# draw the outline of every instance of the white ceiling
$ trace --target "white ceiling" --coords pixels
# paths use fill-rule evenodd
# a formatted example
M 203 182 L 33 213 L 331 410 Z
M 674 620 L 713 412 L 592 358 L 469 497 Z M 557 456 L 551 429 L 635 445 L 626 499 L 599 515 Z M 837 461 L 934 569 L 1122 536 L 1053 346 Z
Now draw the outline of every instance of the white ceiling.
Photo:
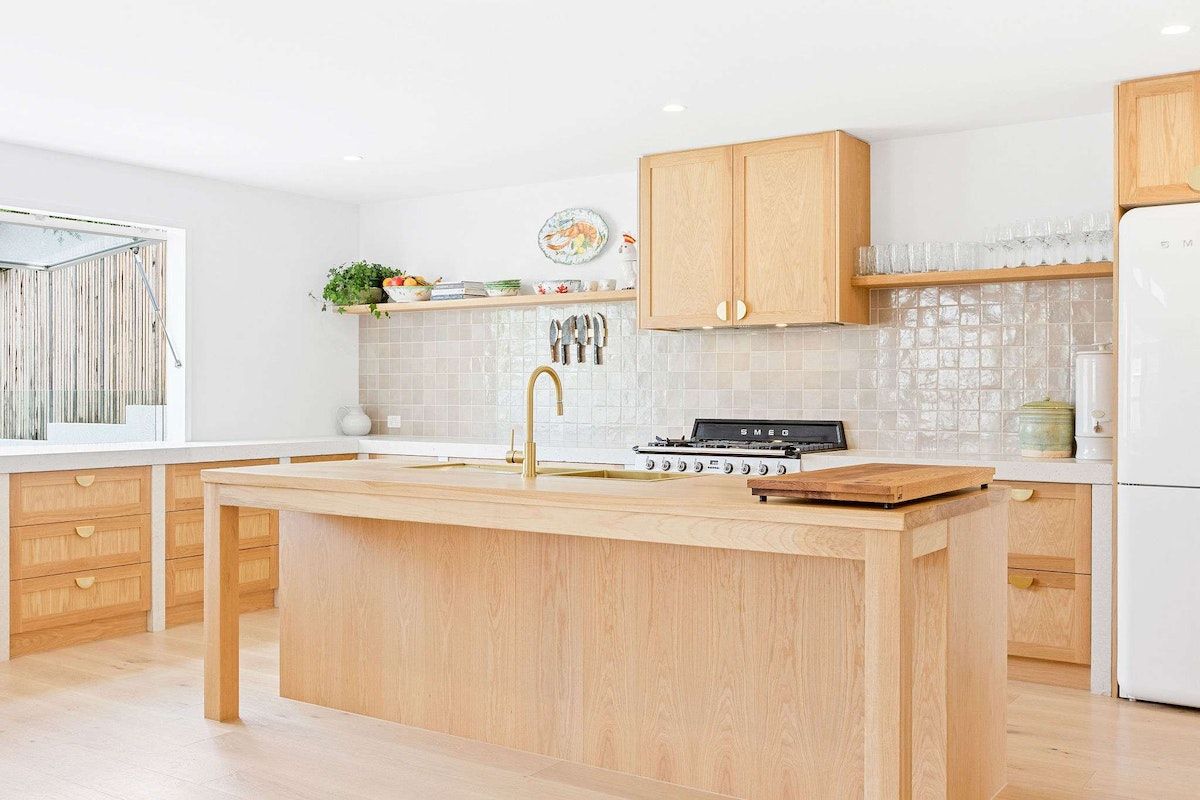
M 1109 111 L 1112 84 L 1120 79 L 1200 68 L 1200 5 L 1194 0 L 892 0 L 728 0 L 722 3 L 657 0 L 566 3 L 537 0 L 343 0 L 333 3 L 244 0 L 64 0 L 54 3 L 13 0 L 0 11 L 0 140 L 350 201 L 367 201 L 632 170 L 641 153 L 841 127 L 871 140 Z M 1162 37 L 1160 27 L 1181 21 L 1196 27 L 1188 36 Z M 689 106 L 681 115 L 659 110 L 670 101 Z M 344 154 L 363 154 L 366 161 L 346 164 Z

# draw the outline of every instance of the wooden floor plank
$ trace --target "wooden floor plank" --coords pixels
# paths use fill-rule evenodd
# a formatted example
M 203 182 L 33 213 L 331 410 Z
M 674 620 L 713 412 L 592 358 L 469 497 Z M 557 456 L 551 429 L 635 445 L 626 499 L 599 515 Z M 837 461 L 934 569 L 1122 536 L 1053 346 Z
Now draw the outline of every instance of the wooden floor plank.
M 374 800 L 714 800 L 717 796 L 278 698 L 277 693 L 277 612 L 270 610 L 242 616 L 243 723 L 225 726 L 202 718 L 202 627 L 195 624 L 27 656 L 0 664 L 0 798 L 93 800 Z M 1200 783 L 1200 712 L 1110 699 L 1081 691 L 1012 680 L 1008 692 L 1008 786 L 999 796 L 1005 800 L 1192 800 Z

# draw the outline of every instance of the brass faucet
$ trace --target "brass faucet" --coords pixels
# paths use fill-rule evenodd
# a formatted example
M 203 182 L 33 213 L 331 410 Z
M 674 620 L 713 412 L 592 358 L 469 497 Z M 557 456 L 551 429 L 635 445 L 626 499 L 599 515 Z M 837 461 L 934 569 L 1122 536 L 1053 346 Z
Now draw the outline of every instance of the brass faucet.
M 540 375 L 545 374 L 551 378 L 556 391 L 556 411 L 558 416 L 563 416 L 563 395 L 560 377 L 553 368 L 543 365 L 534 369 L 528 380 L 526 392 L 526 419 L 525 423 L 526 437 L 523 455 L 516 453 L 515 446 L 511 445 L 505 460 L 511 463 L 523 463 L 522 476 L 526 478 L 537 477 L 537 467 L 536 444 L 534 438 L 534 389 Z

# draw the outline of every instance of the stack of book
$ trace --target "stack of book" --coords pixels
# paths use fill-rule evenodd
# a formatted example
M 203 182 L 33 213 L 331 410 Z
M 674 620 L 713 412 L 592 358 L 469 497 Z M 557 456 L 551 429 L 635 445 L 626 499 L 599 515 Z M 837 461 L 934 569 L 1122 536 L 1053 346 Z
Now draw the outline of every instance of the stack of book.
M 441 283 L 433 285 L 431 296 L 431 301 L 461 299 L 488 296 L 483 282 L 473 281 L 460 281 L 451 283 Z

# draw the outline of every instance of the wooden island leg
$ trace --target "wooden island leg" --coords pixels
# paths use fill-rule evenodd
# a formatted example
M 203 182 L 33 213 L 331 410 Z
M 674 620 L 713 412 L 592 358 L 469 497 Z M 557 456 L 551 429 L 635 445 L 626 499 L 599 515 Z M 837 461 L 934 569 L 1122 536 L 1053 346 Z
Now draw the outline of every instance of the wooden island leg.
M 238 507 L 220 504 L 220 485 L 205 483 L 204 488 L 204 588 L 203 609 L 205 630 L 204 695 L 205 717 L 219 721 L 236 721 L 239 715 L 239 606 Z

